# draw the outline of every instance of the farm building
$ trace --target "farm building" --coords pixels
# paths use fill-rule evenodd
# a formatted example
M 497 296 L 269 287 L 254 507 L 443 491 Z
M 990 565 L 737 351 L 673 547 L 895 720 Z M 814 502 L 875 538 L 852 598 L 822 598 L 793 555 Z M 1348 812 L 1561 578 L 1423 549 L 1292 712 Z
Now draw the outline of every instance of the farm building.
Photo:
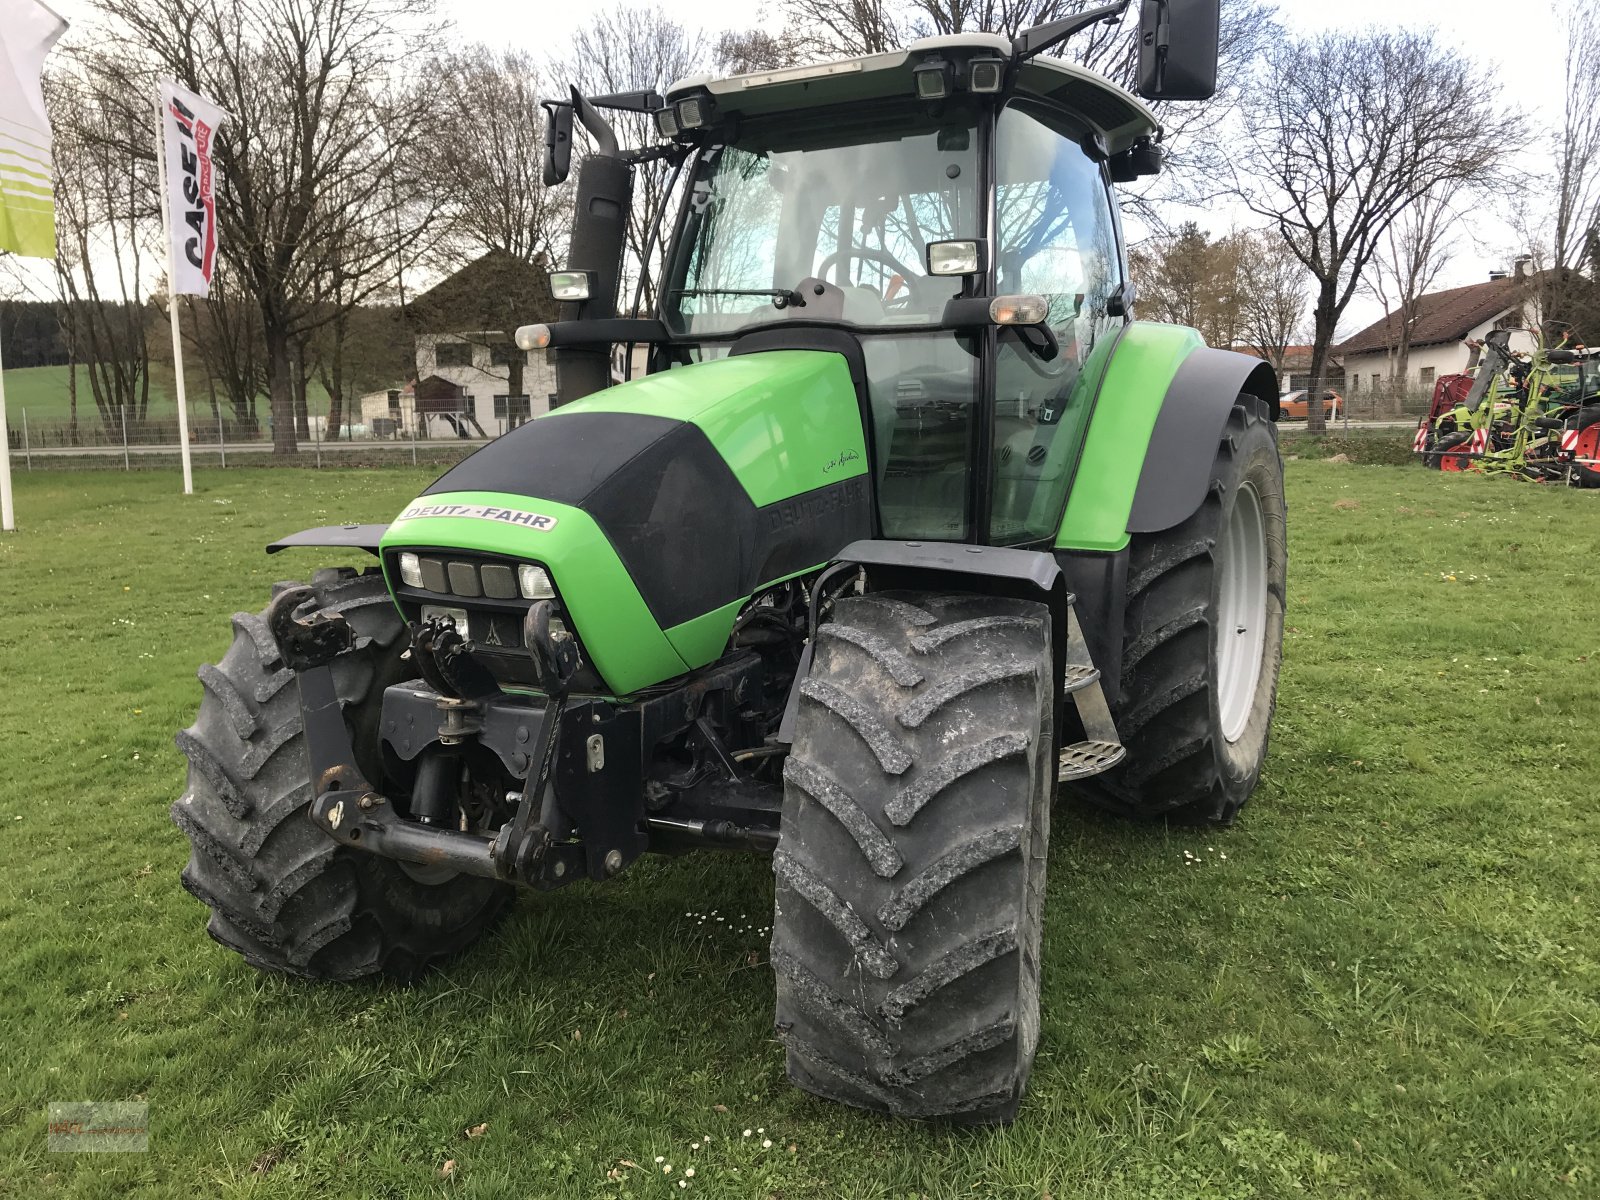
M 1419 299 L 1412 330 L 1405 380 L 1393 379 L 1394 360 L 1404 320 L 1400 311 L 1392 312 L 1335 348 L 1344 363 L 1347 394 L 1353 398 L 1373 393 L 1429 392 L 1437 378 L 1466 370 L 1471 353 L 1466 339 L 1479 340 L 1497 328 L 1520 330 L 1532 324 L 1526 310 L 1530 279 L 1497 273 L 1486 282 L 1427 294 Z M 1512 334 L 1511 345 L 1516 350 L 1531 350 L 1534 341 L 1525 331 Z
M 557 307 L 549 294 L 547 277 L 541 263 L 529 264 L 501 251 L 490 251 L 441 281 L 407 305 L 407 320 L 414 336 L 416 380 L 401 393 L 378 392 L 362 398 L 363 418 L 371 428 L 375 419 L 399 421 L 396 431 L 408 432 L 414 419 L 421 437 L 496 435 L 548 410 L 555 387 L 554 367 L 544 351 L 519 351 L 512 339 L 518 325 L 555 319 Z

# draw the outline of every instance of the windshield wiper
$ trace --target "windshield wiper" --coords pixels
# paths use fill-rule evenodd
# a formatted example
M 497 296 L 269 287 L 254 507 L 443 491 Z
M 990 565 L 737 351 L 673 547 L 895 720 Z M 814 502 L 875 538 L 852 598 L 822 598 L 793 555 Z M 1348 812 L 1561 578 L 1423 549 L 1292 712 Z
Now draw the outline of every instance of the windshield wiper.
M 798 291 L 787 289 L 730 289 L 707 288 L 703 289 L 673 289 L 670 294 L 684 296 L 757 296 L 771 298 L 776 308 L 805 306 L 804 298 Z

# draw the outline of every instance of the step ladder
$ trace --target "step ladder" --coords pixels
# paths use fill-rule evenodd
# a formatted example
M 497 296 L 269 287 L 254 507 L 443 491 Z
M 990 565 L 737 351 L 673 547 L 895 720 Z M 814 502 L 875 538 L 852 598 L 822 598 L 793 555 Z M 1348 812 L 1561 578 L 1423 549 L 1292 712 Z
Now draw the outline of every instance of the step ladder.
M 1063 693 L 1072 699 L 1086 735 L 1086 740 L 1064 746 L 1060 752 L 1058 767 L 1058 782 L 1076 781 L 1099 774 L 1114 767 L 1126 757 L 1126 748 L 1121 744 L 1101 682 L 1101 673 L 1093 662 L 1073 605 L 1069 603 L 1067 611 L 1067 636 L 1066 665 L 1061 685 Z

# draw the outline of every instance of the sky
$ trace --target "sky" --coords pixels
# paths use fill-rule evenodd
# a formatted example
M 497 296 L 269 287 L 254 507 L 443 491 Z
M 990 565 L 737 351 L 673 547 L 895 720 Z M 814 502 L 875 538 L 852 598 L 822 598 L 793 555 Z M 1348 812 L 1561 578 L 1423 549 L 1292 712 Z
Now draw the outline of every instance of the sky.
M 1299 33 L 1378 26 L 1436 29 L 1464 53 L 1493 68 L 1513 102 L 1534 114 L 1541 124 L 1553 126 L 1561 108 L 1560 47 L 1556 9 L 1564 0 L 1523 0 L 1511 6 L 1502 0 L 1278 0 L 1281 18 Z M 458 40 L 521 48 L 541 58 L 566 52 L 568 35 L 594 13 L 615 5 L 618 0 L 577 0 L 531 5 L 525 0 L 440 0 L 440 13 L 453 23 Z M 1488 208 L 1473 211 L 1453 247 L 1453 256 L 1437 284 L 1441 288 L 1483 281 L 1491 269 L 1506 269 L 1517 252 L 1515 235 L 1504 217 Z M 782 26 L 782 0 L 672 0 L 664 5 L 677 19 L 714 37 L 720 31 L 760 25 L 774 30 Z M 1357 296 L 1340 327 L 1345 337 L 1382 316 L 1382 308 L 1369 298 Z M 1196 216 L 1214 233 L 1226 232 L 1230 224 L 1251 225 L 1249 213 L 1224 209 Z M 87 0 L 48 0 L 68 21 L 79 22 L 90 14 Z M 1507 193 L 1515 191 L 1516 174 L 1508 173 Z M 561 28 L 551 28 L 553 15 L 560 14 Z

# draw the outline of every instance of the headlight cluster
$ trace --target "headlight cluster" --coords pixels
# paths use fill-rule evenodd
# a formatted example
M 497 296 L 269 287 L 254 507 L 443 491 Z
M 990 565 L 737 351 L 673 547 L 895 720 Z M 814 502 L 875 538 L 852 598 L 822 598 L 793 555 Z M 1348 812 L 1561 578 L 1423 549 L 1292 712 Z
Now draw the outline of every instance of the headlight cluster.
M 555 591 L 547 571 L 538 564 L 483 563 L 467 560 L 452 560 L 404 552 L 399 555 L 399 571 L 402 582 L 409 587 L 467 598 L 516 599 L 538 600 L 555 598 Z

